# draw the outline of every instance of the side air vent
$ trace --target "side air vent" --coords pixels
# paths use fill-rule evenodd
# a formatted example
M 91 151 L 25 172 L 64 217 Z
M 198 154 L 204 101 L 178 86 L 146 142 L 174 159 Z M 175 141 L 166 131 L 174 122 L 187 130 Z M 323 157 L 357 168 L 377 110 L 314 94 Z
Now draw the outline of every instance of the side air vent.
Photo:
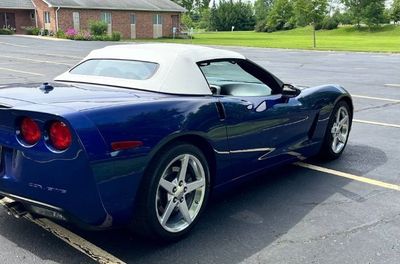
M 314 119 L 314 120 L 308 132 L 308 138 L 311 139 L 312 139 L 315 133 L 317 125 L 319 118 L 319 113 L 317 113 L 315 118 Z
M 220 120 L 222 121 L 226 119 L 226 115 L 224 107 L 222 103 L 220 102 L 216 102 L 216 106 Z

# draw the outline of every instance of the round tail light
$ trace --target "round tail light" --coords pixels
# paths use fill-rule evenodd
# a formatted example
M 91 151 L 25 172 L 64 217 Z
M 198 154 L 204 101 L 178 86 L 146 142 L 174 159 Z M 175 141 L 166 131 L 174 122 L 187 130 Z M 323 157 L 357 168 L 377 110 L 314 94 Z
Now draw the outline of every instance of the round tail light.
M 38 125 L 33 119 L 26 117 L 22 120 L 20 127 L 20 133 L 21 137 L 26 144 L 32 145 L 36 144 L 40 139 L 41 137 L 41 133 L 40 129 Z
M 68 127 L 64 122 L 56 121 L 51 124 L 51 125 L 49 129 L 49 136 L 52 146 L 57 150 L 62 151 L 68 149 L 72 142 L 72 135 Z

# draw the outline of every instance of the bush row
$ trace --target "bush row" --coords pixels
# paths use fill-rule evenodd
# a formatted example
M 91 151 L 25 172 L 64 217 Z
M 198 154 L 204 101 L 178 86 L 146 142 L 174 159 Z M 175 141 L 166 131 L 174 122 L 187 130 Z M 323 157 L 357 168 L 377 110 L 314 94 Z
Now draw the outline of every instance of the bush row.
M 81 31 L 77 31 L 73 29 L 68 29 L 66 33 L 62 30 L 57 31 L 56 33 L 56 37 L 58 38 L 74 40 L 89 41 L 120 41 L 122 36 L 120 32 L 113 32 L 110 37 L 110 35 L 103 34 L 101 35 L 95 35 L 88 31 L 83 30 Z
M 107 34 L 108 25 L 101 21 L 92 21 L 89 23 L 90 31 L 83 30 L 79 31 L 71 28 L 64 32 L 63 30 L 59 30 L 55 33 L 57 38 L 62 38 L 74 40 L 89 41 L 120 41 L 122 36 L 121 32 L 112 32 L 111 36 Z
M 93 40 L 98 41 L 120 41 L 122 36 L 121 32 L 112 32 L 111 36 L 107 35 L 108 25 L 101 21 L 91 21 L 89 24 L 90 31 L 85 30 L 77 31 L 71 28 L 66 31 L 66 32 L 62 30 L 58 30 L 55 34 L 46 30 L 41 30 L 40 28 L 32 27 L 28 27 L 24 28 L 27 35 L 45 35 L 56 36 L 57 38 L 74 40 L 93 41 Z M 7 29 L 0 30 L 0 34 L 13 34 L 13 31 L 6 28 Z
M 279 21 L 275 24 L 273 25 L 269 24 L 267 20 L 265 20 L 257 23 L 255 27 L 255 31 L 260 32 L 272 32 L 284 30 L 289 30 L 293 29 L 297 27 L 295 22 L 290 21 L 288 22 Z M 337 29 L 339 25 L 339 23 L 335 18 L 331 17 L 326 17 L 319 23 L 315 24 L 315 29 L 318 30 L 330 30 Z
M 0 35 L 10 35 L 14 34 L 14 31 L 12 29 L 6 28 L 0 28 Z

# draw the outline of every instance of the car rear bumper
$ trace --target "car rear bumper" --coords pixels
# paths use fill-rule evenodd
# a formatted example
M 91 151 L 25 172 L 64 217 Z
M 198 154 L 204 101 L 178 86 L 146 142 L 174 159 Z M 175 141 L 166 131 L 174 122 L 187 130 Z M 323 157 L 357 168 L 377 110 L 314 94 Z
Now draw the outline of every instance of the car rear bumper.
M 0 195 L 7 197 L 19 203 L 25 210 L 48 217 L 76 223 L 82 226 L 89 226 L 102 228 L 111 226 L 113 223 L 112 219 L 104 207 L 98 191 L 97 186 L 93 178 L 91 169 L 82 151 L 77 151 L 76 158 L 65 161 L 63 157 L 56 159 L 53 157 L 43 157 L 33 152 L 23 151 L 16 148 L 6 147 L 3 145 L 0 157 L 1 161 L 0 166 Z
M 91 224 L 83 221 L 64 209 L 57 207 L 41 202 L 37 201 L 27 198 L 15 195 L 0 191 L 0 205 L 4 207 L 9 215 L 19 218 L 23 217 L 28 214 L 34 217 L 43 217 L 59 221 L 71 223 L 81 228 L 88 230 L 101 230 L 109 228 L 111 226 L 105 224 L 101 226 Z

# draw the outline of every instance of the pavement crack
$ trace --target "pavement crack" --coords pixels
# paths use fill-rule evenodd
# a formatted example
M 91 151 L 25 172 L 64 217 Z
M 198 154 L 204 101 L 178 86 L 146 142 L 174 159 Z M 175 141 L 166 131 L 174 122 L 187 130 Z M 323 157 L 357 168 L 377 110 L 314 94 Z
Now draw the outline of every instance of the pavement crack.
M 395 102 L 391 103 L 387 103 L 382 105 L 377 106 L 373 106 L 359 109 L 355 110 L 354 112 L 358 113 L 359 112 L 375 109 L 381 109 L 387 107 L 398 105 L 400 104 L 400 102 Z
M 363 231 L 366 230 L 374 228 L 382 224 L 387 224 L 392 222 L 399 218 L 400 218 L 400 213 L 393 216 L 385 218 L 375 221 L 371 223 L 367 223 L 362 225 L 357 226 L 344 230 L 333 232 L 332 232 L 315 237 L 310 238 L 305 240 L 294 240 L 288 239 L 278 240 L 275 244 L 275 246 L 286 244 L 310 243 L 315 242 L 322 241 L 332 237 L 335 237 L 343 235 L 348 235 L 358 233 Z

